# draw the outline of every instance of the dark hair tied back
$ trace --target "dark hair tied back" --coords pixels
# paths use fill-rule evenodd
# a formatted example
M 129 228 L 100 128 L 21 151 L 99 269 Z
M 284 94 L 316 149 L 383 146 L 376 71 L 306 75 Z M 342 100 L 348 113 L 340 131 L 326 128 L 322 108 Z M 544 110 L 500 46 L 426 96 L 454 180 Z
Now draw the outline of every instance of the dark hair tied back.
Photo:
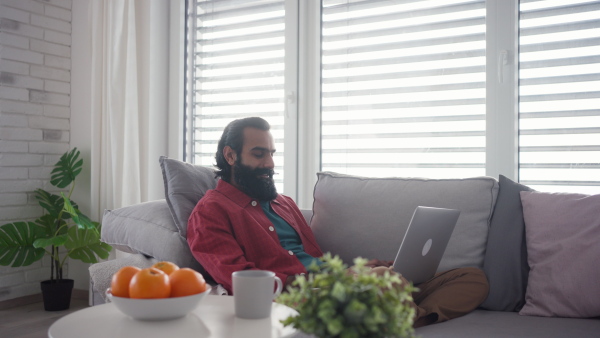
M 228 182 L 231 176 L 231 165 L 228 164 L 223 154 L 223 150 L 227 145 L 235 151 L 239 158 L 243 147 L 244 135 L 243 133 L 245 128 L 250 127 L 256 128 L 260 130 L 266 131 L 270 130 L 270 126 L 267 121 L 259 117 L 250 117 L 246 118 L 238 119 L 231 122 L 226 126 L 218 143 L 218 148 L 215 156 L 217 169 L 216 177 L 220 177 Z

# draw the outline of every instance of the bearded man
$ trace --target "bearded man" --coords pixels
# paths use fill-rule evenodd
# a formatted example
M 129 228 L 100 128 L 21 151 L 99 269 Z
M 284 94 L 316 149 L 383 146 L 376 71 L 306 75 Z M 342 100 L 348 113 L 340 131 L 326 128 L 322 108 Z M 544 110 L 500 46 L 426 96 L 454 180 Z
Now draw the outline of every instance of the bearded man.
M 189 218 L 187 239 L 192 253 L 216 282 L 232 293 L 232 273 L 241 270 L 255 269 L 272 271 L 288 286 L 297 275 L 304 274 L 313 261 L 320 265 L 318 258 L 323 255 L 311 230 L 298 207 L 291 198 L 277 193 L 273 178 L 275 147 L 269 124 L 262 118 L 252 117 L 233 121 L 226 127 L 218 144 L 216 159 L 219 180 L 216 189 L 208 191 L 198 203 Z M 481 270 L 473 268 L 460 268 L 438 274 L 430 280 L 418 285 L 420 292 L 414 294 L 416 312 L 415 327 L 446 320 L 466 314 L 474 309 L 485 300 L 489 288 L 486 277 Z M 378 273 L 391 270 L 391 262 L 372 260 L 369 265 Z

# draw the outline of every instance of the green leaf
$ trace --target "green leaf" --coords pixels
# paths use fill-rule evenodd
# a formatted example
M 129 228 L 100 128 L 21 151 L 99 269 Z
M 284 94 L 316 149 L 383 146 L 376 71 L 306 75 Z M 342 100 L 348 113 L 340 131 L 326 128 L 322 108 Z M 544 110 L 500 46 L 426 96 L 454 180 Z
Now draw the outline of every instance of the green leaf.
M 45 252 L 44 248 L 36 248 L 32 245 L 36 239 L 44 236 L 44 229 L 33 222 L 16 222 L 3 225 L 0 229 L 0 265 L 6 266 L 10 265 L 13 267 L 28 266 L 42 258 Z
M 55 218 L 59 218 L 58 217 L 63 208 L 63 202 L 61 197 L 56 195 L 51 194 L 46 191 L 41 189 L 37 189 L 35 196 L 39 203 L 49 214 Z
M 336 336 L 337 335 L 344 329 L 343 322 L 340 318 L 334 318 L 336 319 L 331 320 L 326 324 L 328 333 L 332 336 Z
M 41 206 L 51 215 L 56 219 L 58 217 L 64 206 L 64 201 L 65 199 L 63 195 L 60 196 L 52 194 L 46 191 L 41 189 L 36 189 L 36 198 Z M 62 212 L 62 219 L 66 220 L 71 218 L 70 214 Z M 72 201 L 69 201 L 74 208 L 78 207 L 76 203 Z
M 62 193 L 61 193 L 64 203 L 64 208 L 66 212 L 70 215 L 73 221 L 79 228 L 84 229 L 96 229 L 96 225 L 86 216 L 73 206 L 70 200 Z
M 329 299 L 325 299 L 319 304 L 318 305 L 318 310 L 317 314 L 319 318 L 325 322 L 326 322 L 335 316 L 336 312 L 335 306 L 333 301 Z
M 333 286 L 331 293 L 331 296 L 335 299 L 343 303 L 346 299 L 346 290 L 344 286 L 341 282 L 337 281 L 336 281 Z
M 367 311 L 367 306 L 356 298 L 353 298 L 348 304 L 344 310 L 344 315 L 348 322 L 352 324 L 360 323 L 364 317 Z
M 360 337 L 359 333 L 355 328 L 345 327 L 343 331 L 341 332 L 340 337 L 341 338 L 358 338 Z
M 60 160 L 56 164 L 54 169 L 51 173 L 51 184 L 59 188 L 65 188 L 74 181 L 77 175 L 81 172 L 83 164 L 83 159 L 79 159 L 80 153 L 76 147 L 69 152 L 67 152 L 61 156 Z
M 65 234 L 63 235 L 54 236 L 46 238 L 41 238 L 34 241 L 33 246 L 37 248 L 44 248 L 48 246 L 61 246 L 65 244 L 67 240 L 67 235 Z
M 71 227 L 68 232 L 68 239 L 64 246 L 69 250 L 69 257 L 71 258 L 80 260 L 85 263 L 94 263 L 98 262 L 97 256 L 104 259 L 107 258 L 111 250 L 111 246 L 100 241 L 100 235 L 96 228 L 92 229 L 81 229 L 77 227 Z
M 56 218 L 48 214 L 45 215 L 37 219 L 35 222 L 37 224 L 44 229 L 46 237 L 52 237 L 56 235 L 62 234 L 66 234 L 67 230 L 66 227 L 64 227 L 60 228 L 60 233 L 56 234 L 57 227 Z M 60 225 L 64 224 L 64 221 L 61 221 Z

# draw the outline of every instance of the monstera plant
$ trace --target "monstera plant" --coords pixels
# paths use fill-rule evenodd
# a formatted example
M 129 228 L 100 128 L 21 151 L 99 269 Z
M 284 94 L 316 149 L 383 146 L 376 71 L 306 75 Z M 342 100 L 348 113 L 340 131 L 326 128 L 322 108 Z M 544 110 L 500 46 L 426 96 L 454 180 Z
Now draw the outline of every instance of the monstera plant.
M 50 256 L 50 279 L 42 282 L 42 288 L 46 310 L 49 310 L 45 289 L 57 287 L 69 289 L 68 294 L 69 301 L 73 284 L 73 280 L 63 278 L 63 268 L 67 258 L 76 259 L 86 263 L 97 263 L 99 258 L 106 259 L 112 247 L 100 241 L 100 223 L 92 221 L 78 209 L 78 205 L 70 199 L 75 186 L 75 179 L 82 170 L 83 160 L 79 158 L 80 152 L 75 148 L 62 155 L 51 173 L 51 184 L 60 190 L 69 190 L 56 195 L 42 189 L 35 190 L 35 196 L 44 211 L 44 215 L 33 221 L 22 221 L 5 224 L 0 227 L 0 265 L 16 267 L 27 266 L 43 258 L 46 253 Z M 50 291 L 50 297 L 56 297 L 56 291 Z M 58 306 L 60 310 L 66 307 L 64 303 Z M 70 307 L 67 302 L 66 308 Z M 70 286 L 60 286 L 66 284 Z

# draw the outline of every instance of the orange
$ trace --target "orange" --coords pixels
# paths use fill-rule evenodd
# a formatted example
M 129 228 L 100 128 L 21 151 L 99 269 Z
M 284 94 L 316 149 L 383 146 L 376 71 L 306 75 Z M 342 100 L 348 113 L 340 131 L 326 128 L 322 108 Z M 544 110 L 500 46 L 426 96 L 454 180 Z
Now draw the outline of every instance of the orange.
M 179 269 L 179 266 L 171 262 L 165 261 L 160 261 L 162 262 L 158 262 L 151 266 L 153 267 L 163 271 L 164 272 L 168 275 L 169 275 L 173 272 Z
M 188 268 L 182 268 L 175 271 L 169 276 L 171 287 L 171 292 L 170 297 L 179 297 L 197 294 L 203 292 L 207 289 L 206 283 L 202 275 L 196 271 L 192 269 Z
M 171 288 L 168 275 L 162 271 L 158 269 L 150 267 L 141 270 L 134 275 L 130 282 L 129 288 L 130 298 L 168 298 L 171 292 Z
M 113 296 L 129 298 L 129 288 L 130 282 L 134 275 L 142 269 L 132 266 L 125 266 L 118 270 L 113 276 L 111 282 L 111 292 Z

